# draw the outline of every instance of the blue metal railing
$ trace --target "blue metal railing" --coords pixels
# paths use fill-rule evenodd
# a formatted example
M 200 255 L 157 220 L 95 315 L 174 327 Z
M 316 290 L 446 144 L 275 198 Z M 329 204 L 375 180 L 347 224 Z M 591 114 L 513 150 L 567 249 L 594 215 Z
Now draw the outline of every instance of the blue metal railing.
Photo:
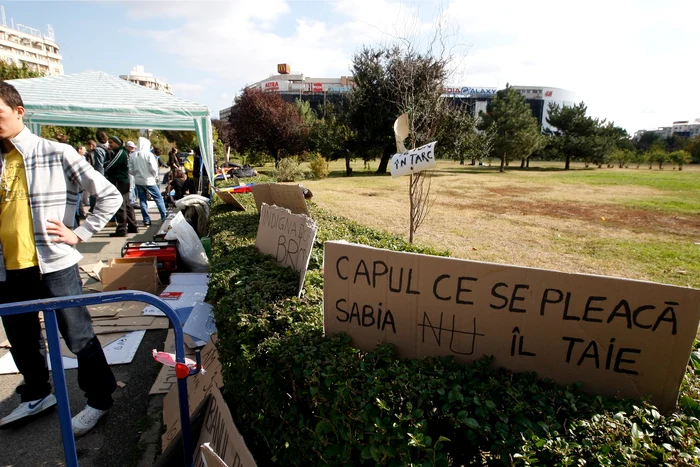
M 44 318 L 55 390 L 57 398 L 61 431 L 67 467 L 78 467 L 76 448 L 73 432 L 69 401 L 60 347 L 58 327 L 55 310 L 64 308 L 130 301 L 142 302 L 152 305 L 165 313 L 173 325 L 175 340 L 176 363 L 185 364 L 183 326 L 176 312 L 166 303 L 150 293 L 135 291 L 119 291 L 94 294 L 4 304 L 0 305 L 0 316 L 13 315 L 40 311 L 44 312 Z M 178 378 L 178 388 L 181 429 L 183 444 L 184 466 L 194 467 L 191 438 L 189 408 L 187 392 L 187 378 Z M 198 373 L 201 368 L 201 353 L 196 352 L 196 368 L 189 371 L 188 377 Z

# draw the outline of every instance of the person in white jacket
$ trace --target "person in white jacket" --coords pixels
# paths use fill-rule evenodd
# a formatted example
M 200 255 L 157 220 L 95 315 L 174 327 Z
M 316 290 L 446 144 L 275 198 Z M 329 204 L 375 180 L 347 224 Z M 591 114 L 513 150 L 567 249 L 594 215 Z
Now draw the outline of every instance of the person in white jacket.
M 140 207 L 143 217 L 144 225 L 151 226 L 151 221 L 148 213 L 147 200 L 147 194 L 150 194 L 153 199 L 156 203 L 162 222 L 166 216 L 166 211 L 165 204 L 158 186 L 159 177 L 158 164 L 156 158 L 151 152 L 151 143 L 147 138 L 139 137 L 138 150 L 132 152 L 129 157 L 129 171 L 130 175 L 134 176 L 137 195 L 139 199 Z

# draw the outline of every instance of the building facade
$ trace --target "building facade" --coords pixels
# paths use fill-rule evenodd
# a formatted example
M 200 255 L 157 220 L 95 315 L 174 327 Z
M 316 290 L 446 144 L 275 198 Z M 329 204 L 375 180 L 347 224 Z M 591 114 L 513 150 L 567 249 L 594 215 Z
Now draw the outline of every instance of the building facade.
M 673 136 L 677 136 L 692 139 L 700 136 L 700 117 L 691 122 L 686 120 L 673 122 L 672 126 L 662 127 L 654 129 L 640 130 L 634 133 L 634 139 L 637 140 L 645 133 L 653 133 L 658 135 L 662 138 L 667 138 Z
M 299 73 L 292 73 L 289 64 L 279 64 L 278 73 L 250 85 L 246 89 L 257 89 L 264 92 L 271 92 L 279 94 L 287 102 L 292 103 L 297 99 L 310 102 L 312 108 L 316 108 L 324 102 L 339 102 L 355 87 L 352 77 L 344 76 L 337 78 L 311 78 Z M 555 103 L 562 107 L 575 105 L 576 96 L 574 92 L 558 88 L 538 86 L 511 86 L 523 96 L 532 109 L 533 115 L 543 129 L 552 128 L 547 123 L 549 103 Z M 486 111 L 488 104 L 497 93 L 498 88 L 490 87 L 478 87 L 460 86 L 460 87 L 445 87 L 442 97 L 464 107 L 474 116 Z M 219 115 L 221 120 L 229 120 L 233 106 L 220 110 Z
M 341 102 L 353 88 L 354 84 L 352 77 L 346 76 L 335 78 L 320 78 L 308 77 L 301 73 L 292 72 L 289 64 L 278 64 L 278 73 L 272 75 L 267 78 L 246 86 L 246 89 L 256 89 L 261 91 L 279 94 L 285 102 L 292 103 L 298 99 L 309 102 L 312 108 L 316 109 L 325 102 Z M 219 111 L 219 119 L 224 120 L 229 119 L 233 105 Z
M 5 25 L 4 8 L 1 15 L 3 20 L 0 26 L 0 58 L 9 64 L 28 69 L 47 76 L 64 75 L 64 70 L 61 62 L 62 57 L 59 53 L 59 46 L 54 37 L 53 29 L 48 25 L 46 35 L 36 29 L 12 22 L 11 26 Z
M 544 130 L 553 128 L 547 123 L 549 103 L 554 103 L 562 107 L 576 105 L 576 96 L 574 92 L 559 88 L 539 86 L 523 86 L 515 85 L 511 87 L 524 97 L 526 102 L 530 105 L 533 115 L 537 120 L 540 127 Z M 444 89 L 443 97 L 451 100 L 457 104 L 466 105 L 472 115 L 476 116 L 482 112 L 486 112 L 487 106 L 499 89 L 492 87 L 465 87 L 448 87 Z
M 145 72 L 144 67 L 140 65 L 136 65 L 127 75 L 120 75 L 119 77 L 127 81 L 172 95 L 171 85 L 154 77 L 152 73 Z

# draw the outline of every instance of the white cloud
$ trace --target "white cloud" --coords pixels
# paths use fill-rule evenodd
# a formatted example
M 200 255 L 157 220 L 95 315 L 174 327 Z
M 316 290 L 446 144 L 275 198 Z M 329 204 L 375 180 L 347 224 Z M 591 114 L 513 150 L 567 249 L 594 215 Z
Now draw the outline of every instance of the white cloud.
M 508 81 L 512 84 L 553 86 L 572 90 L 588 104 L 591 114 L 613 120 L 632 131 L 643 127 L 667 124 L 674 119 L 700 117 L 700 93 L 695 91 L 695 78 L 700 72 L 700 66 L 694 58 L 700 46 L 695 29 L 695 20 L 700 14 L 700 2 L 683 0 L 671 3 L 630 0 L 591 0 L 584 2 L 493 0 L 487 4 L 456 0 L 445 7 L 445 16 L 460 34 L 449 38 L 458 46 L 454 64 L 460 73 L 453 80 L 459 85 L 504 86 Z M 151 39 L 158 49 L 177 58 L 181 64 L 210 78 L 211 82 L 187 87 L 185 83 L 173 85 L 177 94 L 187 93 L 190 99 L 210 92 L 208 99 L 223 107 L 230 105 L 231 96 L 244 85 L 263 79 L 274 72 L 276 63 L 291 63 L 294 71 L 300 71 L 309 76 L 337 76 L 349 74 L 350 57 L 362 44 L 375 45 L 392 41 L 391 37 L 410 35 L 420 40 L 431 30 L 434 16 L 442 8 L 434 3 L 409 4 L 388 0 L 342 0 L 318 7 L 325 13 L 332 12 L 332 21 L 309 8 L 304 15 L 297 12 L 299 5 L 281 0 L 254 2 L 240 0 L 235 2 L 147 2 L 129 5 L 131 19 L 172 18 L 174 26 L 165 29 L 140 31 Z

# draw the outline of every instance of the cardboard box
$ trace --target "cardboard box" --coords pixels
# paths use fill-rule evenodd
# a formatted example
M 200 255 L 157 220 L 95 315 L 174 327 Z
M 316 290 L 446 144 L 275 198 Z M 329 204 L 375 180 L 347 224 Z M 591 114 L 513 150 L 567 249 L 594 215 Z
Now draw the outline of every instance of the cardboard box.
M 340 242 L 326 242 L 324 253 L 324 328 L 326 335 L 347 332 L 356 348 L 372 351 L 378 343 L 394 343 L 399 357 L 452 356 L 456 361 L 469 362 L 490 354 L 495 365 L 517 372 L 533 371 L 543 378 L 549 378 L 561 384 L 583 383 L 583 390 L 596 394 L 642 399 L 648 395 L 664 414 L 674 409 L 700 319 L 700 290 L 648 282 L 487 263 L 393 251 Z
M 157 269 L 157 257 L 144 257 L 142 258 L 114 258 L 109 261 L 108 266 L 102 269 L 101 276 L 104 291 L 132 290 L 138 290 L 148 292 L 153 294 L 157 294 L 159 285 Z

